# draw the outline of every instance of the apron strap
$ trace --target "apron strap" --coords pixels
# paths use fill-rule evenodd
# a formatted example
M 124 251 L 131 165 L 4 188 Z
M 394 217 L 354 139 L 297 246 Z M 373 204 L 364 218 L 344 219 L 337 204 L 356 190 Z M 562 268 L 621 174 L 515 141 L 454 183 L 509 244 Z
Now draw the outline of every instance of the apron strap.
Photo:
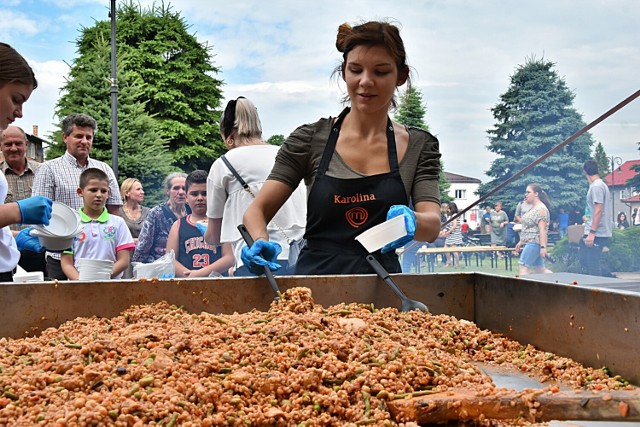
M 340 114 L 333 125 L 318 169 L 317 176 L 324 175 L 328 169 L 329 164 L 335 150 L 341 126 L 346 115 L 350 112 L 350 108 L 346 107 Z M 398 173 L 399 169 L 393 124 L 389 117 L 387 119 L 387 145 L 390 168 L 390 173 Z

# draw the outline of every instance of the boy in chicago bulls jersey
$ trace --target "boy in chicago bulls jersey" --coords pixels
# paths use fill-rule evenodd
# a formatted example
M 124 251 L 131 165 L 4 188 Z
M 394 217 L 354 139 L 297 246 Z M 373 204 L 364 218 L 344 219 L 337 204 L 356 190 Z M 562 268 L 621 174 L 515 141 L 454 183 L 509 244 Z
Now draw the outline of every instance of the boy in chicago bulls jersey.
M 78 280 L 80 276 L 78 268 L 80 259 L 85 258 L 97 260 L 109 260 L 114 262 L 111 278 L 121 278 L 124 271 L 129 266 L 130 251 L 135 248 L 135 244 L 127 225 L 121 217 L 114 215 L 110 215 L 106 208 L 106 203 L 109 197 L 109 176 L 99 168 L 89 168 L 81 173 L 77 193 L 83 198 L 83 207 L 78 209 L 83 225 L 83 230 L 75 239 L 72 248 L 64 252 L 61 256 L 61 269 L 70 280 Z
M 207 182 L 208 172 L 201 170 L 196 170 L 187 176 L 185 186 L 187 203 L 191 209 L 192 213 L 180 219 L 173 224 L 168 237 L 166 251 L 173 250 L 176 256 L 175 265 L 176 277 L 206 277 L 215 272 L 226 276 L 230 267 L 234 265 L 235 260 L 231 246 L 228 242 L 220 246 L 214 246 L 207 244 L 204 240 L 208 219 L 206 215 L 207 205 Z

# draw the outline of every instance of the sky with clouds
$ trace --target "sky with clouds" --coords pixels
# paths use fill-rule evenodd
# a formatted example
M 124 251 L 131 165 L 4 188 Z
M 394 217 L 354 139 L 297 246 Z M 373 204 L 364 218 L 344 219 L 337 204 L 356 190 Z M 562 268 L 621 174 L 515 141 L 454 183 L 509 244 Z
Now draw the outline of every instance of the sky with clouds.
M 413 84 L 422 91 L 427 110 L 426 121 L 438 139 L 447 171 L 486 180 L 485 172 L 495 156 L 486 149 L 488 142 L 486 131 L 496 123 L 490 110 L 508 88 L 510 75 L 529 58 L 544 58 L 555 63 L 557 71 L 575 95 L 574 106 L 588 124 L 640 88 L 640 2 L 636 0 L 389 0 L 314 1 L 302 0 L 244 0 L 229 2 L 210 0 L 176 0 L 170 3 L 175 11 L 179 11 L 198 40 L 212 47 L 214 65 L 222 70 L 217 77 L 226 82 L 223 89 L 226 100 L 242 95 L 252 99 L 258 107 L 266 137 L 276 134 L 287 135 L 299 125 L 339 113 L 344 88 L 331 74 L 341 57 L 335 48 L 335 32 L 341 23 L 377 19 L 392 20 L 400 26 L 413 72 Z M 0 40 L 9 43 L 26 57 L 35 70 L 40 85 L 25 106 L 24 117 L 15 123 L 29 132 L 34 124 L 39 126 L 40 136 L 46 137 L 54 128 L 53 110 L 76 50 L 74 42 L 82 27 L 92 26 L 95 20 L 108 20 L 110 2 L 106 0 L 4 0 L 0 5 Z M 636 100 L 590 131 L 596 140 L 603 143 L 607 154 L 621 157 L 624 161 L 640 158 L 640 100 Z M 142 6 L 150 5 L 152 1 L 141 1 Z

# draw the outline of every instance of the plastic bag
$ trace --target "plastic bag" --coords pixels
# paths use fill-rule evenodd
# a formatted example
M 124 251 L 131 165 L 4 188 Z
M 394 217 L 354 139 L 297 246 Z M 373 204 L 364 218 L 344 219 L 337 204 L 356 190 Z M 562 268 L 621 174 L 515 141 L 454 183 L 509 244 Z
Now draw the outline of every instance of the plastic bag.
M 170 252 L 151 263 L 140 263 L 136 262 L 132 263 L 133 269 L 133 277 L 136 278 L 154 279 L 155 278 L 159 279 L 174 278 L 175 276 L 175 255 L 173 249 Z

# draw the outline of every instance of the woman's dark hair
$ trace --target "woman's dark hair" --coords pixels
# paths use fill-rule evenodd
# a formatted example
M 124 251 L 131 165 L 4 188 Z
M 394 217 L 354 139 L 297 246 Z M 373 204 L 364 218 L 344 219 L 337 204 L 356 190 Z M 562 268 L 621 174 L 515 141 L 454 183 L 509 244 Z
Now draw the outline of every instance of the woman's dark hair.
M 339 26 L 336 42 L 336 47 L 339 52 L 343 53 L 343 61 L 334 71 L 334 75 L 338 73 L 344 76 L 344 73 L 348 55 L 356 46 L 382 46 L 387 50 L 394 60 L 400 77 L 406 76 L 407 88 L 411 87 L 409 72 L 410 70 L 407 61 L 405 47 L 398 28 L 391 23 L 379 21 L 370 21 L 353 27 L 349 24 L 345 23 Z M 398 105 L 394 96 L 392 103 L 394 108 Z
M 452 214 L 457 214 L 458 212 L 458 208 L 455 202 L 450 202 L 447 206 L 451 213 Z
M 617 222 L 620 223 L 621 221 L 621 217 L 624 216 L 624 220 L 626 220 L 626 214 L 623 212 L 619 212 L 619 213 L 617 217 Z
M 33 89 L 37 88 L 38 84 L 33 71 L 23 56 L 20 55 L 16 50 L 6 43 L 0 43 L 0 86 L 9 83 L 16 82 L 32 86 Z
M 538 193 L 539 198 L 547 208 L 549 211 L 551 208 L 551 203 L 550 199 L 548 195 L 538 184 L 533 183 L 528 185 L 532 190 L 533 192 Z

